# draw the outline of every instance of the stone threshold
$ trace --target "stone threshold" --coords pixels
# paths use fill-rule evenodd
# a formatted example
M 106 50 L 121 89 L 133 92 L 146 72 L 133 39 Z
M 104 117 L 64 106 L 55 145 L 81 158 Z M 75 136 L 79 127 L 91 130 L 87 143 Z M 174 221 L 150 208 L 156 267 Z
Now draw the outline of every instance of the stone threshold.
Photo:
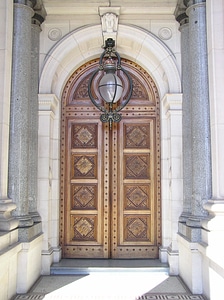
M 167 263 L 162 263 L 157 259 L 130 259 L 132 260 L 126 259 L 63 259 L 58 263 L 52 264 L 51 269 L 51 275 L 83 275 L 92 273 L 97 272 L 149 272 L 147 271 L 154 272 L 163 272 L 169 274 L 169 267 Z

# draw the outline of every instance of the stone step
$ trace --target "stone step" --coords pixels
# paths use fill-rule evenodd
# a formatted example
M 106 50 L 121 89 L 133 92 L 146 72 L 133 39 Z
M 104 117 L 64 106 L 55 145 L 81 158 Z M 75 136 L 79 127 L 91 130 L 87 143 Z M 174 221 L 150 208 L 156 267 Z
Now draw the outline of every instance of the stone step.
M 144 259 L 134 260 L 124 260 L 102 259 L 63 259 L 58 263 L 54 263 L 51 267 L 51 272 L 50 270 L 51 275 L 85 275 L 93 273 L 112 272 L 162 272 L 169 275 L 169 267 L 166 263 L 162 263 L 158 260 L 148 260 Z

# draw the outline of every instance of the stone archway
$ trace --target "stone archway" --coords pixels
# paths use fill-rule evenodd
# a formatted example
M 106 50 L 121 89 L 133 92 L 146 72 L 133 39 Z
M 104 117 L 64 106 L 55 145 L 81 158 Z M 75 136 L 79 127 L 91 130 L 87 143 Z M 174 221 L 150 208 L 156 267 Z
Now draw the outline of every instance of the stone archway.
M 181 93 L 181 81 L 174 54 L 170 50 L 159 38 L 147 31 L 133 26 L 119 25 L 117 39 L 117 50 L 123 58 L 127 58 L 141 66 L 152 76 L 157 85 L 161 100 L 166 93 Z M 76 30 L 70 33 L 66 36 L 48 53 L 41 73 L 40 84 L 40 93 L 54 94 L 60 99 L 64 84 L 75 70 L 84 63 L 92 59 L 99 57 L 102 52 L 102 45 L 103 43 L 101 29 L 101 25 L 95 25 Z
M 121 56 L 135 62 L 150 74 L 157 86 L 161 102 L 161 113 L 160 117 L 161 123 L 161 180 L 162 184 L 161 188 L 162 216 L 162 237 L 161 258 L 164 262 L 170 254 L 172 256 L 172 246 L 176 258 L 176 242 L 175 244 L 178 220 L 178 215 L 182 208 L 178 201 L 182 200 L 181 179 L 181 175 L 178 179 L 181 184 L 176 184 L 175 174 L 172 174 L 172 170 L 181 170 L 181 158 L 182 152 L 180 147 L 178 147 L 178 155 L 172 144 L 172 140 L 181 144 L 181 133 L 176 134 L 176 129 L 181 127 L 181 83 L 178 69 L 174 56 L 165 44 L 151 33 L 136 27 L 124 25 L 119 25 L 117 40 L 117 49 Z M 50 261 L 60 259 L 59 234 L 58 227 L 54 225 L 59 223 L 59 214 L 58 210 L 60 197 L 59 192 L 60 173 L 57 167 L 60 162 L 60 157 L 59 153 L 60 145 L 60 134 L 58 129 L 60 128 L 60 101 L 64 86 L 73 72 L 86 62 L 100 56 L 101 52 L 102 38 L 100 25 L 96 25 L 79 29 L 70 33 L 66 36 L 48 53 L 41 73 L 40 82 L 40 123 L 44 130 L 39 132 L 39 142 L 40 148 L 45 146 L 48 143 L 49 152 L 44 156 L 44 164 L 40 163 L 39 190 L 42 195 L 47 186 L 49 186 L 49 192 L 40 199 L 40 212 L 45 217 L 42 217 L 43 224 L 46 224 L 44 234 L 44 244 L 43 259 Z M 171 212 L 173 207 L 175 208 L 175 214 Z M 177 261 L 175 257 L 174 264 L 176 268 Z M 176 195 L 174 199 L 172 193 Z M 51 247 L 49 249 L 49 240 Z M 176 205 L 178 202 L 178 210 Z

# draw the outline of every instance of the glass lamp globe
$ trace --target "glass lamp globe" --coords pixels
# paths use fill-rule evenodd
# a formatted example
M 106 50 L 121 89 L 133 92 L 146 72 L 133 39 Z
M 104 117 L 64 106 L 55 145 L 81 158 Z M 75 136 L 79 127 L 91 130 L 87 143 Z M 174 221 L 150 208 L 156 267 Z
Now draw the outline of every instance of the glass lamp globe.
M 100 81 L 98 88 L 100 94 L 103 99 L 108 103 L 116 103 L 121 97 L 123 90 L 122 82 L 121 81 L 119 77 L 113 73 L 108 73 L 104 75 Z

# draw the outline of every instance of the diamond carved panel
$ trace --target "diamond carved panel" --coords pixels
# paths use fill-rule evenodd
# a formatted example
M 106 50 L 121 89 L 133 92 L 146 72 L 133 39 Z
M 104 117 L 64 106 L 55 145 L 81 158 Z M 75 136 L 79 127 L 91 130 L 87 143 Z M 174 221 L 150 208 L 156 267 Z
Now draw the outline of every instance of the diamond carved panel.
M 76 99 L 89 99 L 88 92 L 88 81 L 87 79 L 89 78 L 85 78 L 84 81 L 82 81 L 76 89 L 74 94 L 73 101 L 75 102 Z
M 73 127 L 72 128 L 71 132 L 72 136 L 71 140 L 72 148 L 96 148 L 97 146 L 97 125 L 95 124 L 89 124 L 91 125 L 85 124 L 75 124 L 71 126 Z
M 147 154 L 145 155 L 125 155 L 125 178 L 128 179 L 149 179 L 149 168 L 150 170 L 149 161 L 149 155 Z
M 150 148 L 150 125 L 137 125 L 139 126 L 133 125 L 125 125 L 125 147 L 128 148 Z
M 73 236 L 72 240 L 77 241 L 96 241 L 96 216 L 86 216 L 80 217 L 82 216 L 75 216 L 77 217 L 72 216 L 72 221 L 71 223 L 73 228 L 73 232 L 72 236 Z
M 96 206 L 97 200 L 97 186 L 95 185 L 80 185 L 72 184 L 71 188 L 72 188 L 72 205 L 71 209 L 73 210 L 77 209 L 78 210 L 91 210 L 97 209 L 97 204 Z
M 150 189 L 149 185 L 142 185 L 138 186 L 134 185 L 130 186 L 130 185 L 124 187 L 124 194 L 125 192 L 124 201 L 124 206 L 125 210 L 141 210 L 150 209 Z
M 139 241 L 148 241 L 149 239 L 149 217 L 147 216 L 134 217 L 132 216 L 126 216 L 125 219 L 125 227 L 124 225 L 125 231 L 125 241 Z
M 97 162 L 96 155 L 75 155 L 73 152 L 72 157 L 72 171 L 71 173 L 72 179 L 83 178 L 96 178 L 96 173 L 97 165 L 96 160 Z
M 148 100 L 148 95 L 147 91 L 145 87 L 136 77 L 132 76 L 133 84 L 133 88 L 132 99 L 134 98 L 144 100 Z

